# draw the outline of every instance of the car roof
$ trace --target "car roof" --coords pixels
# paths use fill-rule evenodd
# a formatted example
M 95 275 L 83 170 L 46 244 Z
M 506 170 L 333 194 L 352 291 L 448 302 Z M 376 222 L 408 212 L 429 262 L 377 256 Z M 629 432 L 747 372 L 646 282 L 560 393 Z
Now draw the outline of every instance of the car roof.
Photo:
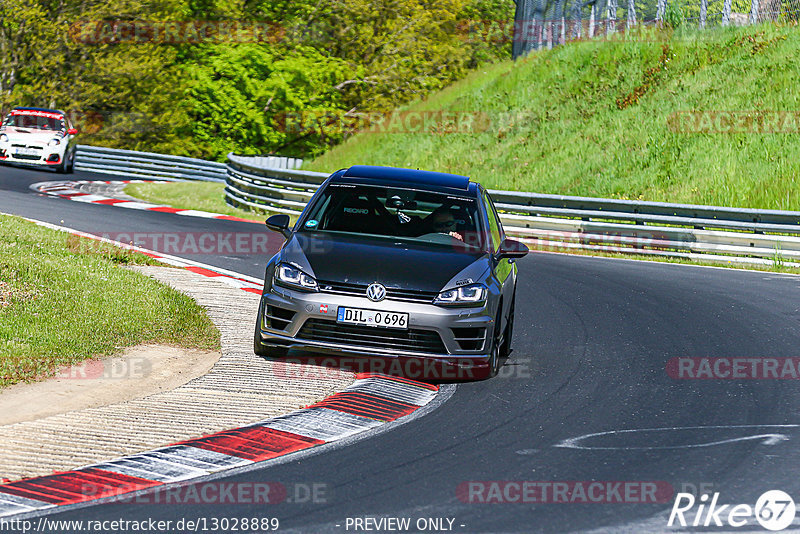
M 65 115 L 64 111 L 56 109 L 43 108 L 33 107 L 15 107 L 10 111 L 39 111 L 44 112 L 55 113 Z
M 363 184 L 387 186 L 396 186 L 400 184 L 407 186 L 416 186 L 421 189 L 452 194 L 469 194 L 474 195 L 477 190 L 475 183 L 470 182 L 469 177 L 446 173 L 401 168 L 363 165 L 358 165 L 338 171 L 331 176 L 331 183 L 340 183 Z

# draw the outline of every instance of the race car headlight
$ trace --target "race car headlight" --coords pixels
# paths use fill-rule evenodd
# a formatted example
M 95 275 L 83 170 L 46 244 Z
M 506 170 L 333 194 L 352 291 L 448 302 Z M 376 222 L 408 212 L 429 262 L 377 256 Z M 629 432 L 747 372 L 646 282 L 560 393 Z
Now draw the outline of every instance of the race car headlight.
M 434 300 L 434 304 L 445 305 L 478 305 L 482 304 L 486 301 L 487 289 L 485 285 L 481 284 L 473 284 L 457 288 L 440 292 L 436 299 Z
M 48 146 L 56 146 L 60 144 L 60 140 L 57 138 L 53 138 L 55 139 L 50 140 L 48 144 Z
M 309 291 L 318 291 L 318 285 L 315 279 L 302 271 L 286 263 L 281 263 L 276 267 L 275 274 L 275 280 L 280 284 L 286 285 L 293 288 Z
M 0 134 L 0 143 L 7 143 L 9 140 L 8 136 L 5 134 Z

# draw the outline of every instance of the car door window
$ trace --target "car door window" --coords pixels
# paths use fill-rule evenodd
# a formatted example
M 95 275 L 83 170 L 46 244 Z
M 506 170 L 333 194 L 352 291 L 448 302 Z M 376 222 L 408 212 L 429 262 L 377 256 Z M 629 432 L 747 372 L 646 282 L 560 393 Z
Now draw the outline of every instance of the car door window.
M 498 230 L 500 243 L 505 240 L 506 237 L 503 226 L 491 196 L 487 194 L 487 198 L 489 199 L 489 203 L 492 209 L 492 213 L 494 217 Z
M 502 227 L 501 227 L 493 205 L 487 193 L 484 193 L 483 197 L 488 221 L 491 243 L 491 247 L 493 252 L 497 251 L 502 241 Z

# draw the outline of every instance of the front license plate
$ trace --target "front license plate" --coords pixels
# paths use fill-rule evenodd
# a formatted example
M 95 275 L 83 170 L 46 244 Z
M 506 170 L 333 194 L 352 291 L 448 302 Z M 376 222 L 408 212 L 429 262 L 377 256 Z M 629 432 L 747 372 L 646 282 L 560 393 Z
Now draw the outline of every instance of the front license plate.
M 358 325 L 404 329 L 408 329 L 408 313 L 403 313 L 361 309 L 338 307 L 337 322 Z
M 35 156 L 39 155 L 39 151 L 35 149 L 31 148 L 17 148 L 15 151 L 15 155 L 31 156 Z

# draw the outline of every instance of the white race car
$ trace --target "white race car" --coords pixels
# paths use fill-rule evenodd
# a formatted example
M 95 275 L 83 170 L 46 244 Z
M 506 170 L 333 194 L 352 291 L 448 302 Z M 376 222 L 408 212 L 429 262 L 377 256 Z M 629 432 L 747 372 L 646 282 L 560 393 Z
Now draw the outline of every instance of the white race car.
M 77 143 L 75 139 L 77 132 L 63 111 L 50 109 L 27 107 L 13 108 L 0 127 L 0 162 L 16 163 L 52 167 L 61 173 L 72 173 Z

